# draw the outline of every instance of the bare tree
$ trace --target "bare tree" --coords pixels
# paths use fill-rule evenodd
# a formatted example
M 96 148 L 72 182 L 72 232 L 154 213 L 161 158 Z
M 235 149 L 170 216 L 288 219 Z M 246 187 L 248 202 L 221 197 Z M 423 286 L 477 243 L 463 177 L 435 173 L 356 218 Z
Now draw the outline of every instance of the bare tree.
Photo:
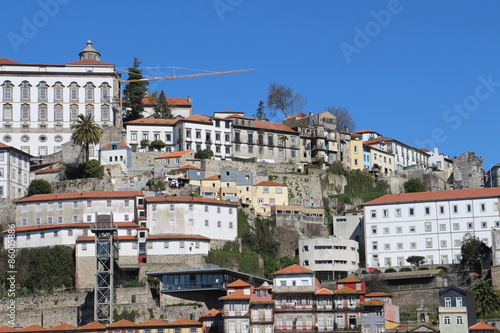
M 271 111 L 271 115 L 274 116 L 279 112 L 283 113 L 284 117 L 287 117 L 292 114 L 301 112 L 305 105 L 306 101 L 301 94 L 295 94 L 292 88 L 274 82 L 270 84 L 268 92 L 268 97 L 267 106 Z
M 327 111 L 331 113 L 336 116 L 337 128 L 340 131 L 348 131 L 352 132 L 356 129 L 356 124 L 352 116 L 347 108 L 343 107 L 330 106 L 325 108 L 325 111 Z

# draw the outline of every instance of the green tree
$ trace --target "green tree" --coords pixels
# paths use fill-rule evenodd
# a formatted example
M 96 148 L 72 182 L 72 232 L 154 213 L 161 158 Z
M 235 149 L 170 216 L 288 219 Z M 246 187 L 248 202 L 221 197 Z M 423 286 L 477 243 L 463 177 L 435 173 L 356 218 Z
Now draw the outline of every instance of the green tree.
M 147 139 L 142 139 L 140 142 L 140 146 L 142 149 L 146 149 L 150 147 L 150 141 Z
M 482 279 L 476 279 L 469 288 L 474 294 L 477 315 L 483 318 L 488 317 L 499 309 L 500 309 L 500 291 L 495 289 L 492 285 L 491 279 L 484 280 Z
M 132 67 L 128 68 L 129 75 L 127 80 L 135 80 L 132 82 L 127 82 L 125 89 L 124 88 L 125 103 L 124 107 L 129 110 L 124 115 L 123 122 L 131 121 L 137 119 L 143 118 L 143 114 L 144 108 L 142 101 L 147 92 L 149 83 L 146 81 L 139 81 L 144 79 L 142 73 L 139 67 L 141 63 L 137 57 L 134 57 L 133 63 Z
M 48 194 L 52 193 L 52 185 L 47 181 L 43 179 L 34 179 L 30 184 L 28 188 L 28 192 L 27 196 L 30 196 L 38 194 Z
M 463 238 L 461 248 L 461 262 L 462 267 L 467 268 L 472 271 L 477 273 L 481 273 L 481 266 L 482 262 L 490 257 L 491 252 L 491 248 L 489 247 L 482 241 L 476 236 L 470 233 L 466 233 Z
M 420 179 L 416 178 L 412 178 L 405 182 L 403 185 L 406 194 L 407 193 L 419 192 L 423 192 L 427 191 L 427 188 Z
M 97 178 L 102 179 L 104 175 L 104 167 L 96 160 L 92 160 L 87 163 L 86 164 L 84 170 L 85 176 L 89 178 Z
M 173 117 L 170 106 L 169 105 L 167 101 L 166 96 L 163 90 L 162 90 L 159 96 L 158 101 L 154 108 L 153 118 L 166 119 L 172 119 Z
M 416 267 L 418 267 L 424 264 L 425 262 L 425 257 L 421 256 L 413 255 L 414 256 L 409 256 L 406 260 L 407 262 Z
M 291 115 L 296 113 L 300 113 L 305 106 L 306 102 L 305 98 L 299 93 L 294 93 L 293 88 L 287 87 L 275 82 L 270 84 L 268 91 L 268 97 L 267 106 L 271 111 L 271 116 L 276 116 L 280 111 L 285 118 Z
M 264 102 L 260 100 L 255 117 L 256 119 L 261 120 L 267 121 L 269 120 L 266 115 L 264 110 L 265 106 Z
M 161 140 L 155 140 L 151 142 L 149 146 L 153 149 L 159 151 L 165 147 L 167 145 Z
M 208 149 L 203 149 L 205 150 L 199 150 L 196 152 L 194 157 L 200 159 L 208 159 L 212 158 L 214 154 L 212 150 Z
M 73 131 L 71 139 L 76 143 L 74 144 L 81 145 L 85 150 L 85 162 L 88 163 L 89 159 L 89 148 L 91 144 L 98 144 L 104 130 L 94 121 L 92 114 L 87 115 L 79 114 L 75 122 L 70 126 Z

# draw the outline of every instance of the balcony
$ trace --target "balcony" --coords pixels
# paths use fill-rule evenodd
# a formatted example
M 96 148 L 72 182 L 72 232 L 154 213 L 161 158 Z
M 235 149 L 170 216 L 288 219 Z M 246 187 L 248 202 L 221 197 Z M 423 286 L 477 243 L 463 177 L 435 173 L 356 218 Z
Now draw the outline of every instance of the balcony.
M 273 316 L 251 316 L 250 321 L 252 324 L 263 323 L 273 323 L 274 321 L 274 320 Z
M 280 293 L 309 293 L 313 294 L 317 291 L 316 286 L 310 285 L 312 286 L 273 286 L 273 292 Z
M 282 326 L 275 326 L 275 328 L 274 332 L 291 332 L 289 331 L 298 332 L 315 332 L 316 330 L 316 328 L 311 325 L 309 326 L 303 326 L 289 325 L 286 325 Z
M 224 317 L 245 317 L 249 316 L 249 311 L 247 310 L 236 310 L 232 311 L 230 310 L 226 310 L 222 312 L 222 313 Z
M 313 311 L 314 309 L 314 305 L 312 304 L 303 304 L 288 303 L 284 304 L 275 304 L 274 311 L 278 312 L 281 311 Z

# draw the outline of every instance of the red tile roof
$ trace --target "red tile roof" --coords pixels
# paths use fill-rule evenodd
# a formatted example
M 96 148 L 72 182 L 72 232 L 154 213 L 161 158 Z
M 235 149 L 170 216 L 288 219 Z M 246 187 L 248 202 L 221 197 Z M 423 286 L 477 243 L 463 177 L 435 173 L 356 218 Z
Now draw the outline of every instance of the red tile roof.
M 95 236 L 81 236 L 76 239 L 76 242 L 80 243 L 81 242 L 94 242 L 95 240 Z M 136 240 L 137 238 L 137 236 L 115 236 L 115 240 L 116 239 L 120 241 L 132 240 Z
M 237 280 L 227 285 L 227 287 L 231 287 L 229 288 L 236 287 L 250 287 L 250 284 L 240 279 Z
M 185 318 L 181 318 L 173 322 L 167 324 L 166 326 L 200 326 L 200 328 L 203 324 L 201 322 L 192 320 Z
M 255 186 L 263 186 L 270 187 L 274 186 L 279 187 L 287 187 L 287 185 L 283 184 L 273 181 L 262 181 L 253 185 Z
M 295 131 L 289 127 L 281 123 L 264 121 L 260 120 L 255 120 L 255 127 L 267 130 L 282 131 L 286 132 L 297 133 L 296 131 Z
M 234 206 L 238 206 L 238 204 L 233 203 L 225 201 L 198 197 L 171 196 L 163 197 L 160 196 L 156 197 L 146 197 L 145 200 L 149 202 L 176 202 L 191 203 L 210 204 L 225 205 Z
M 88 324 L 87 324 L 78 328 L 80 330 L 105 330 L 106 328 L 107 327 L 103 324 L 98 322 L 93 322 Z
M 220 180 L 220 175 L 215 175 L 202 179 L 205 180 Z
M 286 119 L 291 119 L 296 118 L 298 117 L 303 118 L 307 117 L 307 114 L 303 113 L 299 113 L 299 114 L 292 115 L 285 118 Z
M 207 312 L 201 315 L 203 316 L 200 317 L 215 317 L 221 315 L 221 311 L 217 310 L 213 308 Z
M 155 157 L 155 159 L 171 158 L 180 157 L 190 153 L 194 152 L 194 150 L 187 150 L 185 151 L 180 151 L 167 154 L 159 157 Z
M 66 63 L 66 65 L 91 65 L 110 66 L 115 66 L 114 64 L 100 61 L 92 59 L 86 59 L 82 60 Z
M 43 331 L 47 331 L 47 329 L 41 326 L 34 324 L 36 325 L 31 325 L 18 330 L 18 332 L 34 332 Z
M 157 318 L 153 318 L 139 324 L 140 326 L 147 327 L 160 326 L 164 326 L 169 322 L 165 320 L 155 319 Z
M 315 292 L 316 295 L 333 295 L 333 291 L 330 290 L 325 288 L 323 288 Z
M 4 325 L 2 326 L 0 326 L 0 332 L 15 332 L 16 330 L 8 326 Z
M 313 273 L 314 271 L 303 267 L 296 264 L 295 264 L 293 265 L 292 265 L 283 269 L 274 272 L 274 274 L 285 274 L 304 273 Z
M 148 238 L 150 240 L 155 240 L 174 239 L 187 239 L 202 240 L 206 240 L 210 241 L 210 238 L 204 236 L 198 235 L 178 234 L 173 234 L 169 235 L 149 235 Z
M 482 321 L 481 321 L 476 324 L 469 327 L 469 330 L 479 330 L 483 331 L 487 330 L 498 331 L 498 329 L 494 326 L 492 326 Z
M 213 113 L 221 113 L 236 114 L 244 114 L 244 111 L 235 111 L 229 110 L 225 110 L 223 111 L 216 111 Z
M 392 297 L 392 295 L 384 292 L 371 292 L 373 293 L 366 294 L 365 297 Z
M 128 147 L 128 146 L 124 141 L 120 141 L 119 143 L 119 147 Z M 101 147 L 102 148 L 107 148 L 111 147 L 111 143 L 113 143 L 115 142 L 111 142 L 109 143 L 108 143 Z
M 167 119 L 147 118 L 140 118 L 142 119 L 138 119 L 130 121 L 124 123 L 124 125 L 134 125 L 138 124 L 147 125 L 158 125 L 160 126 L 173 125 L 180 120 L 176 119 Z
M 383 306 L 384 304 L 385 303 L 377 299 L 373 299 L 368 301 L 367 301 L 362 304 L 364 306 Z
M 170 98 L 166 98 L 167 103 L 171 106 L 191 106 L 192 104 L 191 100 L 188 98 Z M 142 104 L 146 106 L 150 106 L 157 105 L 158 103 L 159 98 L 147 97 L 142 99 Z
M 16 203 L 44 201 L 69 200 L 82 199 L 94 199 L 107 198 L 111 199 L 120 198 L 128 198 L 143 195 L 142 191 L 96 191 L 94 192 L 81 192 L 67 193 L 45 194 L 35 195 L 16 201 Z
M 43 169 L 36 171 L 35 170 L 35 174 L 36 174 L 53 173 L 58 172 L 62 169 L 59 168 L 46 168 L 48 169 Z
M 245 117 L 245 116 L 239 114 L 235 114 L 230 116 L 231 118 L 246 119 L 253 120 L 254 118 Z
M 74 326 L 70 325 L 66 323 L 61 323 L 61 324 L 54 326 L 49 329 L 52 331 L 63 331 L 67 330 L 70 331 L 78 329 Z
M 178 168 L 174 170 L 172 170 L 172 172 L 184 170 L 188 169 L 201 170 L 205 170 L 200 168 L 199 168 L 192 165 L 185 165 L 185 166 Z
M 23 64 L 21 63 L 8 58 L 4 57 L 0 58 L 0 64 L 5 65 L 12 65 Z
M 223 300 L 240 299 L 250 299 L 250 295 L 247 295 L 240 291 L 237 291 L 229 295 L 225 296 L 219 298 L 219 300 Z
M 363 294 L 363 292 L 359 291 L 357 291 L 348 287 L 344 287 L 339 289 L 335 291 L 334 290 L 334 294 Z
M 76 222 L 78 223 L 70 223 L 58 224 L 44 225 L 24 226 L 16 227 L 14 230 L 17 232 L 36 231 L 40 230 L 61 229 L 86 229 L 91 227 L 94 223 L 82 223 Z M 139 225 L 133 222 L 115 222 L 114 224 L 119 228 L 135 228 Z M 3 233 L 7 233 L 9 231 L 4 229 Z
M 109 328 L 129 327 L 138 326 L 138 324 L 136 324 L 130 321 L 123 319 L 106 326 Z
M 354 132 L 354 134 L 370 133 L 375 133 L 379 134 L 379 133 L 375 131 L 369 130 L 363 129 L 365 130 L 362 130 Z
M 500 187 L 494 187 L 492 188 L 480 188 L 474 189 L 452 190 L 443 191 L 421 192 L 413 193 L 389 194 L 365 203 L 368 206 L 373 205 L 418 202 L 438 201 L 447 200 L 471 199 L 474 198 L 491 198 L 500 197 Z
M 343 279 L 337 281 L 337 283 L 358 283 L 363 281 L 353 276 L 350 276 Z
M 190 116 L 179 120 L 179 121 L 188 122 L 194 122 L 210 124 L 211 126 L 212 122 L 212 117 L 211 117 L 204 115 L 198 114 L 194 114 Z

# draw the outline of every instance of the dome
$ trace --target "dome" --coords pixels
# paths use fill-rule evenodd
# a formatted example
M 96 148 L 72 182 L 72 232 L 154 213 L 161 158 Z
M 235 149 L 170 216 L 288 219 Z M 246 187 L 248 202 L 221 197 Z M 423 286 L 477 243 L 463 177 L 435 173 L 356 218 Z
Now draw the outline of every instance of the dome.
M 79 53 L 80 59 L 80 60 L 91 59 L 100 61 L 100 53 L 92 47 L 92 42 L 93 41 L 89 40 L 87 42 L 87 47 L 84 49 Z

